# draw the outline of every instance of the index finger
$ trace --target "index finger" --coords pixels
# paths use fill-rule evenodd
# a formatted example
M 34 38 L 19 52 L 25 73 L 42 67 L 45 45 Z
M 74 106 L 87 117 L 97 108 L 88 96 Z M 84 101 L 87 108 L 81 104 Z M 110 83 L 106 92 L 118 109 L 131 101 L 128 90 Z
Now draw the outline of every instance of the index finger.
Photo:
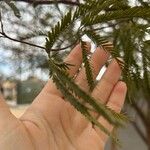
M 82 51 L 81 46 L 79 43 L 77 46 L 76 45 L 67 57 L 66 56 L 65 62 L 72 64 L 74 66 L 69 66 L 68 72 L 70 76 L 74 76 L 76 74 L 80 67 L 82 63 Z M 50 93 L 57 95 L 62 96 L 60 92 L 55 85 L 51 79 L 47 82 L 47 83 L 43 89 L 45 93 L 46 92 Z M 86 50 L 90 51 L 90 43 L 87 43 L 88 49 Z

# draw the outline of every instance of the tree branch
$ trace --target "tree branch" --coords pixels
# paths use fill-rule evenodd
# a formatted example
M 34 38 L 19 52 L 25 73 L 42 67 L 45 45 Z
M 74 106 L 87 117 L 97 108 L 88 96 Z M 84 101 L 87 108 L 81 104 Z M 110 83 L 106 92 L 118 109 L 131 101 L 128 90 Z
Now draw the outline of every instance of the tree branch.
M 149 145 L 148 141 L 144 134 L 138 126 L 137 123 L 133 122 L 132 123 L 132 124 L 136 130 L 137 132 L 145 143 L 147 145 Z
M 1 35 L 3 35 L 3 38 L 7 38 L 8 39 L 16 42 L 25 44 L 31 46 L 36 47 L 41 49 L 45 49 L 46 48 L 38 45 L 37 45 L 24 41 L 20 40 L 10 37 L 4 33 L 2 32 L 0 32 Z
M 78 1 L 74 2 L 66 0 L 52 0 L 54 1 L 46 0 L 13 0 L 11 1 L 19 2 L 23 2 L 27 3 L 32 4 L 35 6 L 40 5 L 45 5 L 58 4 L 62 4 L 75 6 L 79 6 L 80 4 Z
M 45 50 L 47 49 L 45 47 L 34 44 L 24 41 L 20 40 L 10 37 L 4 33 L 0 32 L 1 35 L 4 35 L 0 37 L 6 38 L 15 42 L 16 42 L 28 45 L 34 47 L 39 48 Z M 68 48 L 73 46 L 73 45 L 77 43 L 75 41 L 74 43 L 63 48 L 57 49 L 50 49 L 50 51 L 59 51 L 64 50 Z
M 34 47 L 42 49 L 48 51 L 46 48 L 45 47 L 34 44 L 28 42 L 13 38 L 7 35 L 4 30 L 3 25 L 2 19 L 0 16 L 0 24 L 2 32 L 1 30 L 0 34 L 3 36 L 0 36 L 2 38 L 6 38 L 15 42 L 16 42 L 28 45 Z M 70 45 L 67 46 L 62 48 L 56 49 L 50 49 L 49 51 L 59 51 L 64 50 L 70 47 L 71 47 L 77 43 L 77 41 L 76 41 Z
M 133 100 L 132 106 L 135 110 L 142 121 L 144 123 L 145 127 L 148 127 L 150 124 L 149 120 L 147 120 L 147 119 L 143 112 L 135 102 Z

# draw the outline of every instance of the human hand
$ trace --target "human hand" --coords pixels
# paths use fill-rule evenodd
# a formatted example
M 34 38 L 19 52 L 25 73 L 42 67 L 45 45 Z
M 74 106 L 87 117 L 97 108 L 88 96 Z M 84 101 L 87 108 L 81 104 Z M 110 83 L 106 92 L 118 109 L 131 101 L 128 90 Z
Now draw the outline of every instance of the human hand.
M 0 149 L 5 150 L 103 150 L 107 140 L 108 136 L 101 131 L 96 127 L 93 128 L 92 124 L 87 120 L 76 110 L 71 106 L 69 102 L 63 100 L 63 96 L 55 86 L 56 85 L 50 79 L 41 92 L 35 99 L 31 105 L 23 115 L 18 119 L 11 114 L 8 107 L 1 95 L 0 100 Z M 125 83 L 119 80 L 121 74 L 121 70 L 116 60 L 113 60 L 108 67 L 106 71 L 97 85 L 91 94 L 96 99 L 105 104 L 117 112 L 121 112 L 120 111 L 123 105 L 127 89 Z M 74 76 L 78 73 L 74 81 L 84 90 L 88 93 L 88 86 L 85 73 L 84 68 L 83 68 L 78 72 L 80 66 L 82 62 L 82 57 L 81 48 L 78 44 L 71 52 L 65 60 L 65 61 L 75 65 L 68 70 L 70 76 Z M 100 70 L 107 60 L 109 56 L 109 54 L 103 50 L 98 47 L 92 56 L 91 62 L 94 71 L 93 72 L 95 80 Z M 101 115 L 97 120 L 111 132 L 113 128 Z

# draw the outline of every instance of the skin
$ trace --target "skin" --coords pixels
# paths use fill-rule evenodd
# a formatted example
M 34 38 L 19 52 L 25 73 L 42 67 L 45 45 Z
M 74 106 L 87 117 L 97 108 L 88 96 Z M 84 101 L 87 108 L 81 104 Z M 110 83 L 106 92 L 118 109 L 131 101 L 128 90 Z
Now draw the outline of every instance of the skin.
M 77 111 L 66 101 L 64 101 L 63 96 L 60 92 L 55 86 L 51 79 L 46 85 L 27 110 L 19 119 L 12 115 L 2 96 L 0 96 L 0 149 L 7 150 L 103 150 L 105 145 L 108 138 L 105 134 L 96 127 L 94 127 Z M 112 60 L 106 71 L 97 85 L 91 94 L 95 98 L 101 102 L 105 104 L 117 112 L 121 112 L 120 111 L 123 105 L 127 89 L 125 83 L 119 80 L 121 74 L 121 70 L 116 60 Z M 75 76 L 75 82 L 84 90 L 88 92 L 88 86 L 86 80 L 85 72 L 84 67 L 78 71 L 82 61 L 82 57 L 81 48 L 78 44 L 71 52 L 65 60 L 66 62 L 74 64 L 74 66 L 70 66 L 69 72 L 70 76 Z M 99 71 L 108 59 L 109 58 L 109 54 L 100 48 L 97 48 L 91 58 L 91 63 L 93 67 L 93 71 L 94 79 L 98 75 Z M 113 126 L 108 123 L 102 116 L 98 116 L 98 121 L 110 131 L 112 132 Z

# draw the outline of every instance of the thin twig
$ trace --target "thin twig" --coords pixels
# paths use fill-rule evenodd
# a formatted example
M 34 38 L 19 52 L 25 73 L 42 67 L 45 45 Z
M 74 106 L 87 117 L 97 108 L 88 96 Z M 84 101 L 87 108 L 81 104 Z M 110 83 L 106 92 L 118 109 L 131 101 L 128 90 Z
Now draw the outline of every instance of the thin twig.
M 132 122 L 132 124 L 136 130 L 137 132 L 145 143 L 146 145 L 149 144 L 147 139 L 146 138 L 144 134 L 141 130 L 139 126 L 136 124 L 138 123 Z
M 146 127 L 150 125 L 149 119 L 148 121 L 142 110 L 141 111 L 141 107 L 140 109 L 139 107 L 133 100 L 132 106 L 137 113 L 140 118 Z
M 2 36 L 0 36 L 2 38 L 6 38 L 15 42 L 16 42 L 28 45 L 34 47 L 42 49 L 47 51 L 45 47 L 34 44 L 24 41 L 13 38 L 7 35 L 4 31 L 2 19 L 2 17 L 0 21 L 1 25 L 1 29 L 2 31 L 0 33 Z M 73 46 L 73 45 L 77 43 L 75 41 L 74 43 L 63 48 L 57 49 L 51 49 L 48 51 L 59 51 L 64 50 L 68 48 Z
M 32 46 L 42 49 L 44 49 L 46 48 L 38 45 L 37 45 L 27 42 L 16 39 L 9 36 L 5 33 L 1 32 L 0 33 L 2 36 L 3 34 L 3 37 L 13 41 L 21 43 Z
M 2 38 L 6 38 L 15 42 L 16 42 L 28 45 L 34 47 L 42 49 L 50 52 L 51 51 L 59 51 L 64 50 L 70 47 L 71 47 L 77 43 L 77 41 L 76 41 L 73 43 L 65 47 L 57 49 L 51 49 L 49 50 L 42 46 L 41 46 L 34 44 L 28 42 L 13 38 L 9 36 L 5 33 L 2 19 L 1 12 L 0 14 L 0 18 L 1 30 L 0 34 L 3 36 L 0 36 Z
M 0 20 L 2 33 L 4 33 L 4 31 L 2 19 L 1 12 L 0 15 Z
M 39 48 L 45 50 L 47 49 L 45 47 L 34 44 L 24 41 L 23 41 L 10 37 L 4 33 L 0 32 L 1 35 L 4 35 L 0 37 L 6 38 L 15 42 L 21 43 L 24 44 L 34 47 Z M 58 49 L 50 49 L 50 51 L 59 51 L 64 50 L 68 48 L 73 46 L 76 42 L 74 42 L 74 43 L 65 47 Z
M 30 46 L 35 47 L 46 50 L 46 48 L 45 47 L 34 44 L 27 42 L 16 39 L 13 38 L 8 36 L 8 35 L 5 34 L 1 32 L 0 33 L 1 34 L 4 36 L 0 36 L 0 37 L 7 38 L 8 39 L 16 42 L 25 44 Z M 58 49 L 50 49 L 50 51 L 59 51 L 64 50 L 68 48 L 73 46 L 76 42 L 74 42 L 74 43 L 65 47 Z
M 98 28 L 94 28 L 93 31 L 103 30 L 104 29 L 114 27 L 119 24 L 125 21 L 123 20 L 124 21 L 120 21 L 114 24 L 110 24 L 107 26 L 102 27 Z
M 11 1 L 19 2 L 23 2 L 27 3 L 32 4 L 35 6 L 40 5 L 47 5 L 58 4 L 62 4 L 74 6 L 78 6 L 81 4 L 77 1 L 75 2 L 64 0 L 59 0 L 55 1 L 57 0 L 52 1 L 48 0 L 13 0 Z

